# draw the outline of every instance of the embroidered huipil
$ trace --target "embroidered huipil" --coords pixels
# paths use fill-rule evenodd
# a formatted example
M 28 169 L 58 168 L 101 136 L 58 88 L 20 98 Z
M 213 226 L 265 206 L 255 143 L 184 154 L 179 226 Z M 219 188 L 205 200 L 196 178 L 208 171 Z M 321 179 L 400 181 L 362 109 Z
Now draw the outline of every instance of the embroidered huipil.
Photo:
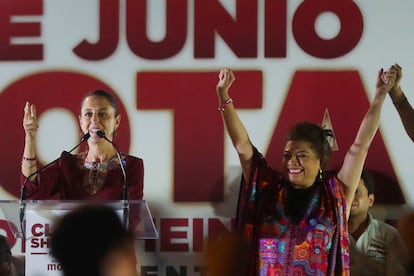
M 339 182 L 336 177 L 316 183 L 310 188 L 303 191 L 291 188 L 290 184 L 282 179 L 280 173 L 270 168 L 261 154 L 254 148 L 251 177 L 249 182 L 242 181 L 237 212 L 236 227 L 248 240 L 252 249 L 251 261 L 247 275 L 259 275 L 263 276 L 284 275 L 349 275 L 349 252 L 345 202 L 345 198 Z

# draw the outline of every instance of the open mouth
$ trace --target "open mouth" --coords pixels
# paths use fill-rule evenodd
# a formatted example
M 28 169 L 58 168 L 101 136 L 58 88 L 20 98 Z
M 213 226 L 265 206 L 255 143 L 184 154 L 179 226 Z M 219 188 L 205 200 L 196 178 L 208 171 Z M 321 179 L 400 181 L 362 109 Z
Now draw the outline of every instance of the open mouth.
M 97 134 L 97 131 L 101 131 L 99 130 L 103 131 L 100 129 L 90 129 L 89 132 L 91 134 Z
M 298 174 L 304 171 L 302 170 L 304 169 L 288 169 L 288 173 L 291 174 Z

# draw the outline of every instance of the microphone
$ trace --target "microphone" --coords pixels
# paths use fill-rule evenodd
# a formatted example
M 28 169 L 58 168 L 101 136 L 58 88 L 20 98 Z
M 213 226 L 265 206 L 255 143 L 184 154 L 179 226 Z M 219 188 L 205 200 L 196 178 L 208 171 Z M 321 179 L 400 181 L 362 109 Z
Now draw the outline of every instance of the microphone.
M 129 222 L 128 215 L 129 217 L 128 204 L 128 187 L 126 174 L 124 166 L 122 160 L 120 152 L 116 144 L 106 137 L 105 133 L 103 131 L 99 130 L 95 132 L 99 137 L 104 139 L 108 142 L 112 144 L 116 151 L 120 166 L 123 176 L 123 182 L 124 182 L 122 194 L 122 198 L 124 205 L 124 214 L 123 212 L 124 218 L 124 225 L 127 230 L 129 226 Z
M 20 224 L 22 230 L 22 225 L 25 211 L 25 205 L 23 201 L 26 199 L 26 190 L 27 182 L 28 182 L 30 178 L 46 169 L 61 159 L 61 156 L 56 159 L 48 163 L 44 166 L 32 173 L 28 176 L 24 180 L 21 192 L 20 201 Z M 73 151 L 90 138 L 90 133 L 85 133 L 82 137 L 79 143 L 67 152 L 69 153 L 73 152 Z M 24 234 L 23 229 L 22 231 Z

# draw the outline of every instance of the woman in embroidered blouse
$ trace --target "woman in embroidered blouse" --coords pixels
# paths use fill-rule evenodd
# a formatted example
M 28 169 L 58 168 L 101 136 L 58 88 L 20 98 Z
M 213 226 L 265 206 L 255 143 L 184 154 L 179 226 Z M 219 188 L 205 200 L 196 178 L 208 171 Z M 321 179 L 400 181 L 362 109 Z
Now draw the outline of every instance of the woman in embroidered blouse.
M 246 130 L 236 112 L 229 94 L 229 88 L 236 79 L 231 69 L 222 69 L 219 74 L 219 80 L 216 87 L 225 126 L 239 157 L 243 175 L 237 212 L 236 229 L 247 238 L 252 247 L 250 269 L 245 275 L 349 275 L 349 261 L 347 223 L 351 204 L 370 145 L 378 128 L 381 110 L 385 96 L 394 84 L 396 76 L 395 70 L 391 68 L 387 73 L 381 69 L 378 73 L 375 97 L 361 124 L 354 142 L 349 149 L 342 166 L 336 176 L 326 178 L 324 171 L 330 156 L 330 147 L 324 130 L 317 125 L 309 122 L 303 122 L 293 126 L 286 139 L 280 170 L 275 170 L 269 167 L 265 159 L 252 144 Z
M 91 134 L 87 140 L 88 150 L 74 155 L 63 151 L 60 160 L 49 167 L 36 174 L 38 168 L 36 164 L 36 136 L 38 125 L 35 106 L 27 102 L 24 109 L 23 125 L 25 132 L 25 144 L 22 163 L 22 171 L 21 186 L 26 182 L 25 199 L 88 199 L 121 200 L 125 182 L 116 149 L 113 144 L 98 135 L 98 130 L 105 134 L 106 138 L 112 141 L 121 121 L 121 117 L 119 113 L 117 103 L 113 95 L 103 90 L 94 90 L 85 95 L 82 101 L 79 119 L 82 134 Z M 127 181 L 129 199 L 138 200 L 143 198 L 143 159 L 124 153 L 120 153 Z

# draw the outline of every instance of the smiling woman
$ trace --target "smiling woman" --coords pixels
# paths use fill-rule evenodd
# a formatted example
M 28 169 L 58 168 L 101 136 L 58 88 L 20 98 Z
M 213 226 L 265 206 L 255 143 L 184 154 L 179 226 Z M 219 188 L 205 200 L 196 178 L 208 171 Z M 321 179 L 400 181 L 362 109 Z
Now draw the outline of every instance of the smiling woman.
M 236 79 L 231 69 L 222 69 L 219 74 L 219 79 L 216 88 L 219 99 L 220 111 L 227 131 L 238 154 L 243 174 L 236 220 L 236 229 L 247 241 L 250 246 L 250 261 L 245 275 L 349 275 L 349 252 L 347 222 L 351 204 L 370 145 L 378 128 L 382 105 L 386 94 L 392 87 L 396 77 L 396 71 L 391 68 L 388 72 L 378 71 L 375 97 L 361 124 L 355 139 L 344 159 L 343 165 L 336 176 L 328 177 L 325 172 L 331 153 L 327 132 L 320 126 L 310 122 L 302 122 L 293 126 L 287 136 L 280 170 L 271 169 L 264 157 L 251 142 L 248 134 L 237 114 L 234 106 L 235 102 L 229 95 L 229 89 Z
M 282 174 L 284 173 L 285 179 L 289 179 L 291 183 L 295 188 L 301 189 L 311 187 L 317 178 L 322 180 L 324 170 L 325 172 L 331 153 L 331 149 L 327 138 L 329 133 L 316 124 L 308 122 L 302 122 L 297 124 L 291 129 L 286 138 L 286 143 L 282 161 Z
M 115 97 L 109 92 L 102 90 L 94 90 L 85 95 L 82 101 L 79 118 L 79 122 L 83 137 L 81 143 L 87 140 L 87 150 L 76 154 L 64 151 L 59 158 L 47 166 L 38 169 L 36 157 L 36 139 L 38 127 L 38 122 L 35 105 L 27 102 L 24 109 L 23 125 L 25 132 L 25 146 L 22 161 L 22 168 L 21 186 L 23 199 L 91 199 L 114 200 L 124 199 L 124 193 L 127 189 L 129 199 L 138 200 L 143 198 L 143 159 L 124 153 L 120 153 L 113 142 L 116 132 L 121 122 L 121 117 Z

